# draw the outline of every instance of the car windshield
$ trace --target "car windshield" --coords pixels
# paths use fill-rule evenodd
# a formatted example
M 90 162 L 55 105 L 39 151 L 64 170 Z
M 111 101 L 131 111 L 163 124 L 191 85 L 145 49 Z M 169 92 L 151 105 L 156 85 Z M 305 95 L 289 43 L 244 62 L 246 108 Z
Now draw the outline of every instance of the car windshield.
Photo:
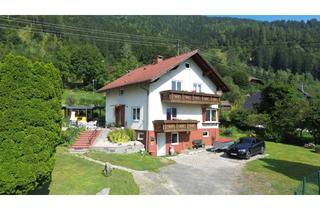
M 239 143 L 244 144 L 251 144 L 252 143 L 252 139 L 250 138 L 241 138 L 240 140 L 239 138 Z

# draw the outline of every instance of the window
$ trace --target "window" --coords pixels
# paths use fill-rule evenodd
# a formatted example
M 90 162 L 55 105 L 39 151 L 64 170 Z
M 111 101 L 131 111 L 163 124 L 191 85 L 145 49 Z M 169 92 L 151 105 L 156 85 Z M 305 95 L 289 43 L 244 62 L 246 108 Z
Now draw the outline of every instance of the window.
M 175 108 L 167 108 L 167 120 L 171 120 L 176 119 L 177 115 L 177 109 Z
M 203 131 L 203 137 L 208 137 L 209 136 L 209 132 L 207 131 Z
M 177 90 L 181 91 L 181 81 L 179 81 L 173 80 L 172 83 L 172 90 Z
M 217 110 L 215 109 L 207 109 L 205 115 L 205 121 L 208 122 L 217 122 Z
M 137 135 L 137 140 L 144 140 L 144 133 L 140 132 L 138 132 Z
M 190 64 L 189 63 L 185 63 L 185 67 L 188 68 L 190 68 Z
M 123 95 L 124 93 L 124 89 L 119 89 L 119 95 Z
M 171 136 L 171 144 L 174 145 L 179 144 L 179 137 L 178 133 L 172 133 Z
M 193 91 L 197 92 L 201 92 L 201 84 L 197 83 L 194 83 L 193 86 Z
M 137 107 L 133 108 L 133 120 L 136 121 L 140 121 L 140 107 Z

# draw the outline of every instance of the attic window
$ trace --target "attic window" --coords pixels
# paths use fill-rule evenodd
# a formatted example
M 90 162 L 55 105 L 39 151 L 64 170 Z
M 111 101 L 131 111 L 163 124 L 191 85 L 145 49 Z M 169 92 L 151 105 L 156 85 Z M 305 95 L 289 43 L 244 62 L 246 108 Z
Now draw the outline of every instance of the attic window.
M 120 88 L 122 89 L 119 89 L 119 95 L 123 95 L 124 93 L 124 89 Z
M 189 63 L 185 63 L 185 67 L 188 68 L 190 68 L 190 64 Z

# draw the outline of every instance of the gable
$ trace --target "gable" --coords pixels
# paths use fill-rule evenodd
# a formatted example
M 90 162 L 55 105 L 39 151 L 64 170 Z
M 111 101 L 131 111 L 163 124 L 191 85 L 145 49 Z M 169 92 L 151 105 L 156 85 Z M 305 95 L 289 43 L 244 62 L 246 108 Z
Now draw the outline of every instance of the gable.
M 157 89 L 165 90 L 169 90 L 171 89 L 171 85 L 173 80 L 180 81 L 182 82 L 182 90 L 189 91 L 193 91 L 193 84 L 200 84 L 203 92 L 210 93 L 214 94 L 217 90 L 217 86 L 216 85 L 208 76 L 204 75 L 202 70 L 195 61 L 191 58 L 181 63 L 176 67 L 178 68 L 173 69 L 160 77 L 160 78 L 150 84 L 150 91 L 153 91 Z M 186 68 L 185 65 L 186 63 L 190 64 L 190 68 Z

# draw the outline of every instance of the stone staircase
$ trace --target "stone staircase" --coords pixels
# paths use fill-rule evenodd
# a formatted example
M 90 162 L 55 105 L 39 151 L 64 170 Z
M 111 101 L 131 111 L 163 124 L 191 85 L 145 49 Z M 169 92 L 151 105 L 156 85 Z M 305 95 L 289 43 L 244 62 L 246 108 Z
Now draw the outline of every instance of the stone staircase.
M 71 149 L 76 150 L 80 150 L 87 149 L 95 142 L 96 138 L 100 135 L 101 131 L 99 130 L 87 130 L 83 132 L 82 132 L 78 138 L 76 139 L 75 143 L 71 145 Z

